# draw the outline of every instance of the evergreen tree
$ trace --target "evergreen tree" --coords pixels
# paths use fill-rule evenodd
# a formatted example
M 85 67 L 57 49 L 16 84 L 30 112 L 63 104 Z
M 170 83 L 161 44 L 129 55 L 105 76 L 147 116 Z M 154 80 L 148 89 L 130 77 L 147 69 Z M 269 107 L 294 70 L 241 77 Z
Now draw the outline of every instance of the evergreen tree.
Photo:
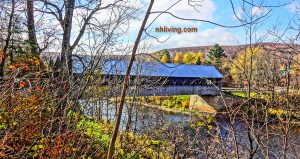
M 156 53 L 157 54 L 157 58 L 160 59 L 161 62 L 166 63 L 170 63 L 171 62 L 171 58 L 169 52 L 166 50 L 162 50 Z M 163 58 L 165 59 L 162 59 Z
M 219 68 L 221 68 L 221 58 L 223 57 L 224 51 L 222 47 L 217 44 L 215 44 L 211 50 L 209 52 L 207 56 L 207 59 L 205 63 L 209 65 L 213 65 Z

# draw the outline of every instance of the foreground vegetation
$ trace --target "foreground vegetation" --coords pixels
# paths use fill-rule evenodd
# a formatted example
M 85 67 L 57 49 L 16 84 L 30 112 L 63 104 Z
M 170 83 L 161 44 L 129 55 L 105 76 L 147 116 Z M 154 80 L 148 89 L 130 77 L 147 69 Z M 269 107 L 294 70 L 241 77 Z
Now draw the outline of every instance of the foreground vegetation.
M 152 9 L 155 0 L 144 1 L 148 9 L 131 1 L 116 0 L 110 1 L 88 0 L 1 0 L 0 6 L 0 158 L 175 158 L 299 158 L 300 154 L 299 126 L 300 96 L 300 76 L 299 15 L 299 7 L 263 0 L 259 3 L 241 0 L 241 3 L 233 1 L 226 10 L 233 10 L 234 24 L 221 24 L 208 17 L 203 19 L 196 19 L 171 13 L 172 8 L 180 5 L 180 1 L 157 8 Z M 188 96 L 133 98 L 128 99 L 129 106 L 123 109 L 128 89 L 139 92 L 158 84 L 166 83 L 154 78 L 146 82 L 132 79 L 131 69 L 134 60 L 149 60 L 164 63 L 172 62 L 178 64 L 214 65 L 224 76 L 224 85 L 246 89 L 248 93 L 232 92 L 230 97 L 220 94 L 220 102 L 224 105 L 214 117 L 207 115 L 185 115 L 178 118 L 158 111 L 138 111 L 144 103 L 172 110 L 184 111 L 188 109 Z M 238 40 L 248 44 L 225 50 L 218 43 L 205 53 L 199 50 L 189 50 L 185 52 L 178 50 L 172 55 L 165 49 L 154 54 L 142 54 L 148 57 L 142 59 L 141 52 L 147 52 L 148 44 L 141 42 L 151 37 L 162 43 L 163 38 L 154 36 L 151 31 L 156 24 L 147 19 L 157 20 L 162 14 L 168 14 L 177 20 L 207 23 L 218 27 L 209 30 L 212 38 L 227 30 L 218 28 L 243 28 L 239 32 Z M 129 59 L 129 65 L 124 67 L 127 74 L 107 79 L 102 69 L 107 59 Z M 293 16 L 287 17 L 267 30 L 263 24 L 267 24 L 272 11 L 282 7 L 289 8 Z M 130 40 L 132 35 L 128 32 L 132 21 L 141 19 L 143 23 L 138 30 L 133 46 Z M 206 7 L 204 1 L 188 1 L 186 6 L 200 13 L 202 6 Z M 113 105 L 106 101 L 121 94 L 120 101 Z M 276 42 L 265 46 L 267 39 Z M 111 116 L 113 120 L 103 118 L 104 115 Z M 217 39 L 207 39 L 207 43 L 215 41 Z M 205 78 L 211 85 L 209 75 Z M 206 32 L 201 32 L 202 37 L 206 37 Z M 164 8 L 168 10 L 156 11 Z

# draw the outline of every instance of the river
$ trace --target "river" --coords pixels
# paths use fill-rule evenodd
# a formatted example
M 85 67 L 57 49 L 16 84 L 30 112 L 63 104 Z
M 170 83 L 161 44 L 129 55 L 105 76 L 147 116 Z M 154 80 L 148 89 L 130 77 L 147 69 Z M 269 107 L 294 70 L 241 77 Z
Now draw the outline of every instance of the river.
M 148 107 L 125 104 L 122 115 L 121 120 L 120 130 L 122 131 L 126 130 L 131 131 L 138 135 L 141 134 L 152 134 L 148 133 L 154 130 L 158 130 L 163 127 L 181 127 L 185 127 L 182 134 L 188 135 L 195 136 L 195 134 L 190 132 L 189 128 L 188 128 L 191 123 L 195 123 L 199 118 L 195 115 L 190 115 L 179 113 L 175 113 L 164 111 L 157 109 Z M 249 137 L 247 133 L 247 129 L 242 121 L 235 121 L 234 124 L 229 124 L 228 120 L 222 117 L 216 119 L 215 127 L 218 127 L 218 134 L 222 142 L 226 145 L 226 151 L 233 152 L 234 148 L 233 136 L 236 135 L 236 141 L 239 145 L 240 153 L 246 155 L 241 158 L 245 158 L 245 156 L 249 157 L 248 151 L 250 146 Z M 103 101 L 89 102 L 82 102 L 84 106 L 84 113 L 89 116 L 97 119 L 101 119 L 110 121 L 114 120 L 116 112 L 116 104 L 108 100 L 107 101 L 101 100 Z M 281 145 L 282 143 L 282 133 L 277 133 L 271 132 L 269 133 L 270 149 L 269 149 L 271 158 L 282 158 L 283 153 Z M 299 133 L 291 133 L 289 137 L 289 141 L 295 150 L 294 152 L 289 152 L 289 158 L 298 158 L 299 153 L 300 149 Z M 255 156 L 259 158 L 263 157 L 262 151 L 258 148 Z M 257 138 L 253 138 L 253 141 L 260 142 Z M 269 131 L 276 131 L 276 127 Z M 251 146 L 258 147 L 255 143 Z M 200 154 L 195 154 L 197 159 Z M 251 132 L 257 134 L 262 132 Z M 198 134 L 197 136 L 201 136 L 203 134 Z M 181 145 L 184 149 L 185 145 Z M 231 133 L 235 131 L 235 134 Z

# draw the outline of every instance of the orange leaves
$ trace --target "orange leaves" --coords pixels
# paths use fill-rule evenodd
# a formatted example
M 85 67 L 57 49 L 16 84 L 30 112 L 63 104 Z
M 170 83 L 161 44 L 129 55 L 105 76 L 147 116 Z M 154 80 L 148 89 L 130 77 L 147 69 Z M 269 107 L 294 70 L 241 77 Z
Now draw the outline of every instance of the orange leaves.
M 219 136 L 215 136 L 213 140 L 213 142 L 221 144 L 219 143 L 221 143 L 220 138 Z
M 4 152 L 0 152 L 0 159 L 1 158 L 6 158 L 7 156 Z M 4 146 L 1 144 L 0 145 L 0 151 L 2 150 Z
M 10 70 L 15 71 L 17 70 L 16 66 L 10 65 L 9 68 Z
M 7 156 L 4 152 L 0 152 L 0 158 L 7 158 Z
M 28 71 L 29 70 L 29 66 L 25 63 L 21 62 L 18 62 L 16 65 L 17 69 L 18 68 L 22 67 L 25 71 Z
M 21 62 L 19 62 L 15 65 L 10 65 L 9 68 L 10 70 L 15 71 L 20 68 L 21 68 L 26 71 L 30 70 L 29 66 L 25 63 Z
M 61 155 L 71 156 L 76 152 L 80 150 L 80 146 L 79 148 L 77 144 L 81 141 L 78 139 L 82 139 L 82 136 L 77 132 L 67 132 L 63 133 L 60 133 L 54 136 L 54 138 L 50 140 L 48 139 L 44 140 L 41 144 L 45 146 L 43 146 L 43 151 L 45 152 L 40 152 L 39 156 L 48 156 L 51 158 L 56 158 L 61 157 Z
M 28 58 L 28 63 L 35 66 L 39 66 L 41 64 L 40 60 L 36 57 L 30 57 L 32 58 Z
M 19 83 L 19 87 L 22 88 L 24 88 L 26 86 L 26 82 L 22 81 Z
M 38 98 L 39 97 L 34 96 L 32 97 L 31 98 L 31 102 L 33 103 L 37 102 Z
M 42 91 L 42 87 L 40 86 L 36 86 L 35 89 L 35 91 L 40 92 Z
M 4 54 L 1 48 L 0 50 L 0 61 L 1 63 L 4 57 Z

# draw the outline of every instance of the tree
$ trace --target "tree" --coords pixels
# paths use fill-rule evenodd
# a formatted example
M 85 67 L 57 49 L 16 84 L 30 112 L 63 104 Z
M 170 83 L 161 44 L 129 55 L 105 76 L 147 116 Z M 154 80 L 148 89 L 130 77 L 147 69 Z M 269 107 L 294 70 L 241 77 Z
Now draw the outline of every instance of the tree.
M 263 63 L 259 62 L 263 57 L 262 56 L 262 52 L 261 48 L 257 47 L 254 48 L 252 48 L 252 50 L 249 48 L 248 48 L 244 51 L 238 53 L 237 57 L 232 61 L 232 66 L 230 70 L 230 74 L 231 73 L 234 80 L 234 81 L 238 82 L 242 82 L 246 80 L 247 81 L 252 79 L 250 79 L 249 78 L 250 74 L 254 74 L 252 75 L 253 77 L 251 78 L 259 77 L 260 71 L 259 72 L 260 65 Z M 252 63 L 251 60 L 250 60 L 252 57 Z
M 38 55 L 40 54 L 40 51 L 39 46 L 37 42 L 35 26 L 34 11 L 33 4 L 34 6 L 33 0 L 27 0 L 27 23 L 28 35 L 28 39 L 31 51 L 31 53 Z
M 192 51 L 188 51 L 190 52 L 185 53 L 183 59 L 183 63 L 188 64 L 195 64 L 196 60 L 196 56 L 198 56 Z
M 183 63 L 183 54 L 180 50 L 180 52 L 177 52 L 174 58 L 173 62 L 177 64 L 179 64 Z
M 125 23 L 126 18 L 126 22 L 134 12 L 135 8 L 130 6 L 128 1 L 117 0 L 111 1 L 108 3 L 102 3 L 102 1 L 94 0 L 84 1 L 80 2 L 76 0 L 58 0 L 58 2 L 46 0 L 39 0 L 39 4 L 35 6 L 39 12 L 46 15 L 51 17 L 56 20 L 60 27 L 53 28 L 62 32 L 56 39 L 60 39 L 61 43 L 60 49 L 61 53 L 60 58 L 56 62 L 57 70 L 61 70 L 62 74 L 66 77 L 72 77 L 72 58 L 74 50 L 78 48 L 78 44 L 82 42 L 82 37 L 89 33 L 93 35 L 93 36 L 102 37 L 102 41 L 94 37 L 95 40 L 102 42 L 97 45 L 103 46 L 104 43 L 110 42 L 119 35 L 113 34 L 118 28 L 121 23 Z M 96 15 L 106 11 L 111 11 L 114 10 L 115 16 L 110 16 L 103 21 L 97 19 Z M 75 31 L 73 25 L 76 24 L 73 19 L 75 18 L 79 23 L 79 27 L 78 31 Z M 77 14 L 78 10 L 81 10 L 84 14 Z M 107 30 L 104 32 L 99 30 Z
M 122 88 L 121 97 L 120 103 L 118 107 L 115 125 L 111 139 L 108 151 L 107 159 L 111 159 L 113 156 L 114 151 L 115 147 L 115 144 L 119 130 L 121 119 L 124 103 L 125 103 L 126 91 L 128 87 L 129 82 L 130 74 L 137 50 L 143 33 L 148 19 L 150 15 L 151 10 L 154 2 L 154 0 L 151 0 L 145 16 L 144 18 L 134 45 L 130 60 L 127 68 L 126 73 L 123 84 Z
M 300 59 L 300 55 L 299 53 L 297 54 L 293 57 L 292 72 L 291 71 L 292 79 L 293 80 L 296 87 L 297 88 L 299 89 L 300 81 L 300 62 L 299 64 Z
M 3 77 L 4 73 L 4 69 L 6 57 L 8 53 L 9 46 L 11 39 L 11 37 L 13 33 L 13 25 L 14 21 L 13 20 L 15 12 L 15 0 L 12 0 L 11 3 L 12 4 L 10 13 L 9 14 L 9 19 L 7 29 L 7 33 L 6 38 L 4 42 L 3 52 L 2 57 L 0 63 L 0 77 Z
M 162 62 L 165 63 L 170 63 L 171 62 L 171 58 L 169 52 L 168 51 L 164 49 L 165 50 L 162 50 L 156 53 L 157 58 Z M 164 62 L 163 60 L 164 57 Z
M 197 53 L 196 60 L 195 64 L 197 65 L 201 65 L 202 64 L 204 60 L 203 53 L 200 51 Z
M 207 56 L 206 64 L 211 65 L 213 65 L 220 69 L 221 67 L 221 59 L 223 56 L 224 51 L 222 47 L 221 47 L 217 44 L 215 44 L 211 50 L 209 52 Z
M 161 59 L 161 62 L 164 63 L 169 63 L 170 60 L 169 59 L 167 55 L 163 55 Z

